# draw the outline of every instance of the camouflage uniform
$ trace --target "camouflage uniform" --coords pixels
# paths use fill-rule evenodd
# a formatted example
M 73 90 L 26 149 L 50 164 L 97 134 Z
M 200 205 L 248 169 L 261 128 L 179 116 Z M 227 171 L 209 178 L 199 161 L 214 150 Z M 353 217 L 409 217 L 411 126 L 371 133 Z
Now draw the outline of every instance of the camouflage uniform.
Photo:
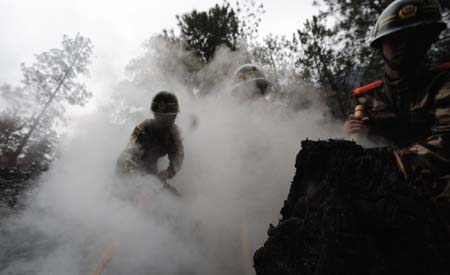
M 396 81 L 380 80 L 352 91 L 358 102 L 363 105 L 368 118 L 369 138 L 381 138 L 396 147 L 396 154 L 404 167 L 407 176 L 412 177 L 427 184 L 426 189 L 434 197 L 437 205 L 450 210 L 450 69 L 450 62 L 431 70 L 421 70 L 415 75 Z
M 130 174 L 138 172 L 145 174 L 158 174 L 157 163 L 158 159 L 168 154 L 170 163 L 168 168 L 169 178 L 173 177 L 181 168 L 184 157 L 184 152 L 180 132 L 178 128 L 175 124 L 167 128 L 160 128 L 155 125 L 155 120 L 151 119 L 147 119 L 140 124 L 133 130 L 129 144 L 119 158 L 117 165 L 119 173 Z

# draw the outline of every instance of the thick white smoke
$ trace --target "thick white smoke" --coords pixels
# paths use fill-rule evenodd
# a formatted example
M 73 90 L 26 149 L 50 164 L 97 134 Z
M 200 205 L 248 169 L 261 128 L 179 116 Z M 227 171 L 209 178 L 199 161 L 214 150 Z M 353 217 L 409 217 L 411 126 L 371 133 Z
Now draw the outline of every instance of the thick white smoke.
M 182 170 L 171 182 L 182 194 L 181 198 L 174 197 L 152 177 L 135 178 L 124 181 L 116 177 L 114 171 L 116 158 L 127 142 L 135 122 L 151 115 L 147 111 L 150 100 L 157 90 L 134 90 L 122 85 L 120 97 L 127 103 L 127 97 L 143 104 L 134 109 L 134 117 L 124 124 L 118 124 L 111 117 L 112 107 L 101 108 L 98 113 L 79 117 L 70 124 L 70 133 L 61 146 L 60 156 L 48 173 L 44 175 L 38 188 L 31 193 L 26 209 L 18 215 L 12 215 L 2 221 L 0 240 L 0 273 L 5 274 L 92 274 L 108 247 L 112 247 L 112 256 L 101 274 L 252 274 L 252 253 L 264 243 L 269 223 L 276 223 L 294 173 L 294 162 L 301 140 L 338 137 L 341 129 L 325 119 L 322 105 L 316 101 L 307 111 L 290 112 L 286 107 L 263 100 L 242 102 L 226 94 L 227 84 L 220 83 L 213 89 L 219 93 L 198 99 L 187 93 L 175 75 L 170 82 L 151 84 L 174 92 L 178 95 L 182 111 L 176 121 L 183 131 L 185 158 Z M 138 204 L 127 199 L 136 195 L 141 198 Z M 224 65 L 223 59 L 212 62 Z M 220 70 L 211 65 L 211 72 Z M 168 163 L 162 160 L 161 169 Z

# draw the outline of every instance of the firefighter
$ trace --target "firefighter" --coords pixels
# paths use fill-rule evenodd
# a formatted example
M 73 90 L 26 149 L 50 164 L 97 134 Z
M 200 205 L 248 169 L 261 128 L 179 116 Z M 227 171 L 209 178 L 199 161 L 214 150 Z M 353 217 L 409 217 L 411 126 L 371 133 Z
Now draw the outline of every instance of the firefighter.
M 179 112 L 179 106 L 177 98 L 174 94 L 164 91 L 160 91 L 153 99 L 151 105 L 151 110 L 154 115 L 154 119 L 147 119 L 134 128 L 129 144 L 119 157 L 117 164 L 117 169 L 120 174 L 148 174 L 155 175 L 164 182 L 175 176 L 182 166 L 184 155 L 183 145 L 179 129 L 174 122 Z M 170 162 L 168 168 L 158 172 L 157 164 L 157 160 L 167 155 Z
M 237 69 L 233 75 L 233 81 L 232 94 L 237 96 L 245 100 L 250 100 L 260 98 L 266 96 L 267 94 L 270 83 L 267 79 L 265 75 L 260 67 L 254 64 L 246 64 L 241 66 Z
M 377 20 L 371 42 L 371 46 L 379 50 L 384 59 L 384 78 L 354 90 L 353 94 L 358 102 L 358 115 L 350 115 L 344 127 L 348 134 L 365 134 L 371 140 L 381 139 L 394 147 L 393 156 L 405 177 L 424 183 L 426 190 L 431 196 L 438 207 L 450 222 L 450 85 L 450 62 L 429 68 L 425 65 L 426 55 L 432 44 L 437 41 L 440 34 L 447 26 L 442 20 L 441 8 L 436 0 L 397 0 L 386 7 Z

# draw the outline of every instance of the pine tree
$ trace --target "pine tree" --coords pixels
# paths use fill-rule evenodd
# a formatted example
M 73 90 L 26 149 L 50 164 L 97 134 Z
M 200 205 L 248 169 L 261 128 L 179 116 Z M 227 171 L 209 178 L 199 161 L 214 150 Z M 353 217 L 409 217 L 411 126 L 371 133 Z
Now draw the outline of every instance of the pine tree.
M 188 44 L 188 49 L 194 51 L 201 61 L 205 63 L 209 62 L 214 56 L 217 47 L 221 46 L 225 46 L 232 50 L 236 50 L 238 48 L 239 38 L 239 22 L 236 13 L 229 3 L 225 2 L 220 6 L 217 4 L 206 12 L 201 12 L 194 10 L 185 14 L 176 16 L 183 40 Z
M 58 122 L 64 121 L 66 104 L 83 106 L 92 95 L 78 78 L 82 74 L 88 74 L 87 68 L 93 47 L 89 39 L 78 34 L 73 38 L 64 35 L 61 48 L 47 51 L 35 56 L 36 60 L 32 65 L 21 64 L 23 76 L 22 86 L 13 88 L 9 85 L 3 85 L 1 89 L 2 95 L 9 103 L 10 107 L 2 113 L 2 127 L 8 128 L 11 135 L 2 137 L 7 139 L 3 145 L 2 151 L 7 150 L 8 163 L 14 165 L 19 161 L 27 159 L 32 154 L 37 157 L 37 151 L 42 153 L 40 157 L 49 152 L 49 148 L 56 142 L 56 135 L 54 127 Z

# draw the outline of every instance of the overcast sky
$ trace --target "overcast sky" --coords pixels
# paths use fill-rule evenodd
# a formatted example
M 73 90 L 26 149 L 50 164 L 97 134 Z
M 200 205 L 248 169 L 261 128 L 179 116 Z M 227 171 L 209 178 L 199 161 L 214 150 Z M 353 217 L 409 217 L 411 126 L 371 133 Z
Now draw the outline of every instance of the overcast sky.
M 110 80 L 122 78 L 125 65 L 142 51 L 142 42 L 155 33 L 159 32 L 164 28 L 174 28 L 176 24 L 175 15 L 191 11 L 192 9 L 205 10 L 217 3 L 222 3 L 222 0 L 165 0 L 161 1 L 151 0 L 129 0 L 125 1 L 109 0 L 0 0 L 0 84 L 5 83 L 17 84 L 21 77 L 20 66 L 21 62 L 29 63 L 33 61 L 33 55 L 60 45 L 64 33 L 72 36 L 78 32 L 92 39 L 95 46 L 93 62 L 90 68 L 92 78 L 87 82 L 91 90 L 103 90 L 110 89 L 114 83 Z M 312 5 L 312 0 L 262 0 L 266 10 L 260 30 L 262 35 L 270 33 L 282 35 L 291 35 L 308 18 L 314 13 L 315 9 Z

